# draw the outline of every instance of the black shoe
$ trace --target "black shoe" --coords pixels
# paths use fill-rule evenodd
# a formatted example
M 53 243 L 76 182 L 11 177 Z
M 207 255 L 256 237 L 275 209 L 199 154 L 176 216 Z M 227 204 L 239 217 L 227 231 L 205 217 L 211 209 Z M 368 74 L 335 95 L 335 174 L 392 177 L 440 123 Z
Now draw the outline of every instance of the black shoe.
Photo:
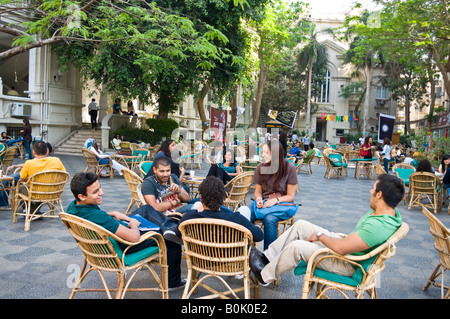
M 176 233 L 172 230 L 165 230 L 163 234 L 164 239 L 169 241 L 174 242 L 180 245 L 184 244 L 183 243 L 182 238 L 181 238 L 175 234 Z
M 261 273 L 262 269 L 266 266 L 267 262 L 266 263 L 267 259 L 266 257 L 264 261 L 263 255 L 265 257 L 262 252 L 253 247 L 251 247 L 249 258 L 250 267 L 252 271 L 260 283 L 264 285 L 266 284 L 263 279 L 262 280 Z
M 169 291 L 179 290 L 178 289 L 185 287 L 186 283 L 187 283 L 186 279 L 183 279 L 176 285 L 168 288 Z

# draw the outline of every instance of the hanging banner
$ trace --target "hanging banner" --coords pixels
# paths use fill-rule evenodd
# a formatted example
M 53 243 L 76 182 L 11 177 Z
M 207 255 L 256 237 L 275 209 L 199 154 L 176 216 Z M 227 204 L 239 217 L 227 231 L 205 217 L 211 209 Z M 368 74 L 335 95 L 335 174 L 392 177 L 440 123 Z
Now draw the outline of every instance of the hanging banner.
M 394 128 L 395 120 L 396 116 L 387 115 L 382 113 L 380 114 L 379 115 L 379 124 L 378 137 L 378 141 L 379 143 L 383 143 L 384 138 L 388 137 L 392 142 L 392 136 Z
M 273 119 L 286 126 L 292 129 L 295 122 L 298 111 L 281 111 L 269 110 L 268 116 Z
M 226 133 L 227 119 L 227 111 L 225 110 L 221 110 L 211 107 L 211 111 L 210 114 L 211 118 L 210 123 L 211 123 L 210 128 L 210 138 L 216 140 L 223 141 Z
M 356 115 L 343 116 L 329 115 L 331 114 L 322 113 L 321 115 L 321 119 L 337 122 L 347 122 L 358 121 L 358 119 L 356 116 Z

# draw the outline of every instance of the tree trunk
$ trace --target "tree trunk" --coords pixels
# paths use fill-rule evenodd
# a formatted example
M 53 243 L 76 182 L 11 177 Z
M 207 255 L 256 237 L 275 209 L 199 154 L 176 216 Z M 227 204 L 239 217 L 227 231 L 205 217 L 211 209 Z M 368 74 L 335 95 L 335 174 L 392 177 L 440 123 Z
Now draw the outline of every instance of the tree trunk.
M 436 96 L 435 87 L 435 83 L 433 75 L 432 54 L 433 53 L 429 52 L 428 59 L 428 75 L 430 86 L 430 107 L 428 117 L 428 122 L 427 124 L 429 129 L 433 128 L 432 127 L 435 103 Z
M 312 76 L 312 68 L 314 62 L 312 58 L 308 66 L 308 92 L 307 103 L 306 122 L 306 133 L 309 134 L 311 113 L 311 104 Z
M 237 86 L 236 86 L 231 90 L 230 105 L 231 109 L 231 113 L 230 128 L 233 129 L 236 127 L 237 105 Z
M 405 100 L 405 121 L 404 134 L 406 135 L 410 135 L 411 131 L 410 126 L 410 99 L 407 88 L 405 88 L 403 89 Z
M 199 93 L 196 101 L 196 105 L 198 112 L 200 118 L 202 123 L 202 129 L 203 133 L 207 128 L 207 125 L 204 123 L 207 123 L 204 106 L 204 99 L 208 92 L 209 92 L 210 86 L 210 80 L 207 80 L 203 87 Z
M 256 128 L 257 127 L 260 114 L 260 110 L 262 99 L 264 86 L 267 79 L 267 76 L 264 65 L 261 65 L 259 74 L 258 83 L 255 102 L 253 109 L 252 120 L 251 126 L 252 128 Z
M 369 65 L 365 65 L 366 79 L 366 96 L 364 106 L 364 117 L 363 128 L 363 133 L 367 133 L 367 127 L 369 116 L 370 98 L 371 86 L 370 88 L 371 82 L 371 69 Z
M 360 107 L 361 106 L 366 94 L 367 88 L 365 88 L 362 93 L 361 93 L 359 97 L 358 102 L 355 106 L 354 113 L 355 111 L 355 115 L 359 113 Z M 356 121 L 356 126 L 358 134 L 362 133 L 361 132 L 361 125 L 360 121 Z

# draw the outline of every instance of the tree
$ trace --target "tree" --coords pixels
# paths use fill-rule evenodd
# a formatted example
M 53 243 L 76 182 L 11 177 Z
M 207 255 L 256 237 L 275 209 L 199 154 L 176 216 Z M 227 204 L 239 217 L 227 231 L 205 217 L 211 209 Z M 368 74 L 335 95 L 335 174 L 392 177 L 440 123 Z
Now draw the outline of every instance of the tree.
M 257 38 L 256 48 L 259 65 L 257 79 L 257 85 L 251 127 L 256 128 L 258 124 L 265 84 L 268 76 L 282 63 L 285 51 L 292 50 L 300 41 L 304 39 L 300 17 L 302 12 L 302 3 L 294 3 L 288 6 L 285 2 L 280 1 L 272 4 L 267 7 L 265 19 L 259 23 L 250 23 L 250 25 L 255 31 Z
M 344 63 L 352 63 L 358 69 L 364 70 L 366 80 L 365 87 L 363 126 L 363 133 L 367 132 L 367 125 L 369 117 L 372 76 L 373 67 L 382 62 L 382 56 L 374 48 L 370 35 L 367 35 L 364 31 L 370 30 L 370 13 L 366 10 L 359 16 L 353 16 L 347 17 L 344 26 L 345 31 L 343 37 L 346 41 L 350 41 L 350 48 L 346 53 Z
M 16 36 L 13 48 L 0 53 L 0 58 L 7 58 L 34 47 L 53 44 L 52 48 L 61 56 L 61 65 L 66 65 L 70 62 L 80 69 L 85 79 L 93 79 L 97 86 L 104 85 L 108 93 L 127 98 L 134 98 L 138 96 L 144 102 L 152 102 L 155 94 L 162 119 L 179 106 L 177 105 L 187 94 L 192 93 L 192 83 L 198 79 L 198 74 L 211 68 L 214 62 L 223 58 L 228 53 L 220 46 L 229 41 L 221 32 L 198 20 L 192 20 L 149 2 L 142 0 L 123 1 L 93 0 L 83 2 L 81 7 L 75 3 L 61 0 L 24 2 L 11 0 L 1 0 L 0 13 L 2 17 L 20 13 L 23 22 L 16 25 L 0 26 L 0 31 Z M 235 5 L 244 3 L 236 0 Z
M 310 30 L 308 39 L 308 43 L 301 51 L 298 60 L 299 68 L 308 69 L 308 95 L 307 100 L 306 123 L 306 132 L 309 132 L 310 128 L 311 108 L 311 104 L 312 80 L 314 67 L 325 67 L 325 69 L 329 62 L 327 47 L 318 41 L 317 37 L 319 32 L 315 32 L 315 24 L 310 24 Z M 330 29 L 322 32 L 326 32 L 331 33 Z

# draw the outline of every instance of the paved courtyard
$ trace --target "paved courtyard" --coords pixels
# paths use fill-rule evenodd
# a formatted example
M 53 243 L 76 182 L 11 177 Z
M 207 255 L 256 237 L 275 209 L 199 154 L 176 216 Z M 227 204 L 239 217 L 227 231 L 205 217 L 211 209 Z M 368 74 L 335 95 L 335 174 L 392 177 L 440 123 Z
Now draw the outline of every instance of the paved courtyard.
M 18 223 L 12 224 L 12 211 L 0 211 L 0 299 L 68 299 L 76 274 L 82 264 L 82 254 L 60 220 L 56 218 L 33 221 L 29 233 L 23 230 L 24 223 L 20 216 Z M 296 196 L 296 201 L 302 204 L 295 219 L 305 219 L 334 231 L 346 233 L 352 231 L 359 217 L 369 210 L 369 191 L 375 181 L 364 178 L 357 180 L 353 177 L 354 169 L 350 167 L 346 179 L 324 179 L 325 165 L 312 164 L 312 176 L 301 172 L 298 176 L 300 191 Z M 425 293 L 421 289 L 439 261 L 438 255 L 434 248 L 433 238 L 430 234 L 428 221 L 419 208 L 408 209 L 402 202 L 398 207 L 404 220 L 411 227 L 407 236 L 397 244 L 397 255 L 388 261 L 385 271 L 381 274 L 378 286 L 378 295 L 380 299 L 440 299 L 440 289 L 431 286 Z M 125 211 L 129 203 L 130 195 L 127 185 L 123 177 L 115 175 L 114 179 L 102 178 L 101 183 L 104 192 L 102 208 L 107 211 L 112 210 Z M 260 299 L 296 299 L 301 297 L 302 277 L 294 276 L 292 271 L 281 276 L 279 286 L 260 287 Z M 85 159 L 80 156 L 59 156 L 71 176 L 85 169 Z M 160 294 L 130 293 L 127 298 L 160 298 Z M 73 199 L 68 183 L 63 195 L 65 209 Z M 446 208 L 438 213 L 438 217 L 446 225 L 450 225 L 450 218 Z M 99 293 L 78 294 L 76 298 L 105 298 L 105 294 Z M 196 174 L 205 176 L 209 167 L 208 163 L 202 163 L 202 169 L 197 169 Z M 182 290 L 169 293 L 169 299 L 181 298 Z M 99 277 L 94 274 L 86 284 L 100 284 Z M 186 264 L 182 263 L 183 275 L 186 275 Z M 251 191 L 247 198 L 253 197 Z M 16 158 L 15 163 L 21 161 Z M 137 283 L 141 281 L 138 276 Z

